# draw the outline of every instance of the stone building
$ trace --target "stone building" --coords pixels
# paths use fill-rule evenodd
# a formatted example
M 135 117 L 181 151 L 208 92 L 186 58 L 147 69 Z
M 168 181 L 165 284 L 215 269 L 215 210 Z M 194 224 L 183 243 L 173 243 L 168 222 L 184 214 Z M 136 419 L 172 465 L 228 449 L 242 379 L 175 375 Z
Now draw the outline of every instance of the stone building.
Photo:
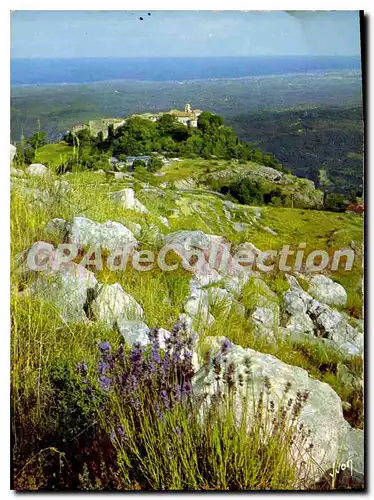
M 177 109 L 173 109 L 168 112 L 167 114 L 169 114 L 173 116 L 181 123 L 182 123 L 187 126 L 193 127 L 197 127 L 197 121 L 198 117 L 202 112 L 200 109 L 192 110 L 190 104 L 187 103 L 185 106 L 185 110 L 183 111 Z

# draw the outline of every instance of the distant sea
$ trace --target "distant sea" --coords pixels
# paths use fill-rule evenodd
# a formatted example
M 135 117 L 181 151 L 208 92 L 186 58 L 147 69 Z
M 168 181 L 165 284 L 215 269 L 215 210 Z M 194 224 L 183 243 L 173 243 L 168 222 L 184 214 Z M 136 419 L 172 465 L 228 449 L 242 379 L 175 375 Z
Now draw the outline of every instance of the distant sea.
M 361 61 L 359 57 L 339 57 L 335 56 L 323 57 L 315 57 L 294 56 L 290 57 L 266 57 L 178 58 L 135 58 L 117 59 L 113 58 L 55 59 L 11 59 L 11 86 L 85 83 L 118 80 L 156 81 L 173 81 L 240 78 L 253 76 L 313 73 L 344 70 L 361 70 Z

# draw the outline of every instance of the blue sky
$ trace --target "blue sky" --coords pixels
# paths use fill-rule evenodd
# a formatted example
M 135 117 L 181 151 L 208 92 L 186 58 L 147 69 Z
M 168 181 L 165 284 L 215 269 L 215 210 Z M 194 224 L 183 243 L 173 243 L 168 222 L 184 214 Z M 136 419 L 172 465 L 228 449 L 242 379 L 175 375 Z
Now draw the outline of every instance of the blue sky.
M 215 11 L 150 11 L 150 17 L 147 11 L 138 12 L 132 11 L 16 11 L 11 13 L 11 57 L 17 58 L 122 57 L 266 56 L 283 55 L 360 55 L 359 22 L 358 12 L 330 11 L 309 12 L 303 11 L 247 11 Z

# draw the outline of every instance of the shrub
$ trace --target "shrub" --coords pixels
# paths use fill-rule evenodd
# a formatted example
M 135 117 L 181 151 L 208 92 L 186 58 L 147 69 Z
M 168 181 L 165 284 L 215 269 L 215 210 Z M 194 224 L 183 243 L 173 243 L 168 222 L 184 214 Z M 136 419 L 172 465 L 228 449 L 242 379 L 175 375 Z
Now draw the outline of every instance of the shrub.
M 151 332 L 152 345 L 147 349 L 135 345 L 128 355 L 123 345 L 113 354 L 108 341 L 98 345 L 101 353 L 97 369 L 97 379 L 87 382 L 87 369 L 80 365 L 87 391 L 96 399 L 96 393 L 105 394 L 108 402 L 101 406 L 97 416 L 102 426 L 107 430 L 117 454 L 117 463 L 120 473 L 122 489 L 163 490 L 200 490 L 271 489 L 291 487 L 296 478 L 296 467 L 290 453 L 291 442 L 304 441 L 307 437 L 297 429 L 296 416 L 303 405 L 302 399 L 296 401 L 278 414 L 274 411 L 274 407 L 266 392 L 270 387 L 269 381 L 264 381 L 264 390 L 251 417 L 251 433 L 247 428 L 248 416 L 246 411 L 242 412 L 241 421 L 237 422 L 232 402 L 235 389 L 233 385 L 234 366 L 225 367 L 216 365 L 217 376 L 221 375 L 226 388 L 202 414 L 202 402 L 196 400 L 192 392 L 191 378 L 194 373 L 191 352 L 192 339 L 186 334 L 185 325 L 179 323 L 173 328 L 171 337 L 166 340 L 165 350 L 160 349 L 158 329 Z M 230 346 L 226 342 L 221 349 L 224 353 Z

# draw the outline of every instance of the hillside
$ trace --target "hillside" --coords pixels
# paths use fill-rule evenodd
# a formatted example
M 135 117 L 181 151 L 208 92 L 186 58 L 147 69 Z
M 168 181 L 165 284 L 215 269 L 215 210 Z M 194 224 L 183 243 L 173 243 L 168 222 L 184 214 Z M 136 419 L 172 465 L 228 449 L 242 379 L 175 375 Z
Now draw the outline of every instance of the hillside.
M 52 166 L 19 166 L 11 170 L 12 196 L 12 389 L 18 440 L 14 450 L 17 486 L 20 490 L 31 481 L 37 490 L 60 483 L 83 490 L 96 480 L 99 489 L 177 489 L 254 489 L 258 484 L 269 489 L 320 489 L 336 459 L 352 460 L 357 488 L 363 485 L 363 389 L 362 252 L 363 218 L 359 215 L 312 210 L 240 204 L 216 189 L 249 176 L 264 179 L 282 192 L 316 202 L 319 195 L 310 182 L 256 163 L 197 159 L 171 159 L 154 173 L 143 167 L 134 171 L 73 171 L 57 176 Z M 303 451 L 295 458 L 287 446 L 282 418 L 266 430 L 270 443 L 265 453 L 260 443 L 263 429 L 256 424 L 250 433 L 232 424 L 232 418 L 240 418 L 241 396 L 251 373 L 252 403 L 263 405 L 263 420 L 268 423 L 277 400 L 292 399 L 285 414 L 294 419 L 290 431 Z M 234 399 L 224 424 L 192 418 L 205 406 L 192 406 L 207 397 L 205 405 L 214 409 L 221 390 Z M 281 251 L 286 244 L 295 252 L 304 241 L 305 256 L 298 268 L 293 254 L 286 260 L 290 270 L 281 270 Z M 311 271 L 306 264 L 308 255 L 314 250 L 325 251 L 329 261 L 321 271 Z M 343 260 L 335 271 L 331 267 L 333 256 L 339 249 L 349 249 L 354 257 L 352 270 L 347 270 Z M 57 251 L 60 244 L 73 244 L 78 251 L 61 266 Z M 259 257 L 268 250 L 278 252 L 273 269 L 262 269 Z M 256 459 L 237 469 L 249 473 L 234 475 L 230 464 L 235 459 L 247 460 L 249 448 Z M 120 268 L 120 259 L 109 257 L 130 244 L 132 254 L 125 268 Z M 166 461 L 158 443 L 166 438 L 172 453 Z M 223 462 L 230 472 L 222 477 L 216 460 L 226 449 Z M 299 471 L 302 460 L 308 462 L 308 478 Z M 243 253 L 257 257 L 253 268 L 243 257 Z M 59 469 L 60 452 L 70 472 Z M 38 256 L 35 270 L 27 267 L 33 255 Z M 37 154 L 51 154 L 49 144 Z M 233 440 L 233 449 L 227 450 L 227 437 Z M 139 462 L 139 451 L 151 461 Z M 235 267 L 238 254 L 244 264 Z M 164 245 L 170 246 L 162 262 Z M 300 430 L 303 426 L 309 431 L 308 438 Z M 194 331 L 194 342 L 185 339 Z M 249 403 L 248 417 L 255 418 Z M 222 258 L 228 247 L 228 261 Z M 173 371 L 184 375 L 180 381 Z M 154 383 L 149 391 L 151 372 Z M 85 254 L 91 260 L 84 265 Z
M 135 89 L 132 82 L 117 81 L 77 85 L 29 86 L 12 89 L 11 106 L 11 136 L 13 141 L 18 141 L 22 134 L 28 138 L 39 127 L 47 132 L 49 142 L 59 141 L 69 128 L 75 125 L 112 117 L 120 120 L 134 113 L 155 112 L 182 106 L 188 101 L 196 108 L 209 110 L 222 116 L 240 139 L 254 143 L 262 151 L 272 154 L 294 174 L 311 179 L 318 185 L 321 175 L 320 170 L 327 170 L 330 191 L 350 195 L 352 190 L 360 190 L 362 182 L 362 79 L 360 71 L 342 71 L 302 75 L 298 74 L 215 80 L 201 80 L 178 82 L 138 82 Z
M 348 195 L 355 191 L 362 192 L 363 188 L 363 158 L 364 136 L 363 111 L 361 107 L 307 107 L 276 112 L 257 112 L 238 115 L 232 119 L 233 129 L 242 139 L 252 143 L 267 152 L 271 153 L 283 163 L 294 175 L 305 176 L 314 181 L 318 187 L 331 192 L 338 192 Z

